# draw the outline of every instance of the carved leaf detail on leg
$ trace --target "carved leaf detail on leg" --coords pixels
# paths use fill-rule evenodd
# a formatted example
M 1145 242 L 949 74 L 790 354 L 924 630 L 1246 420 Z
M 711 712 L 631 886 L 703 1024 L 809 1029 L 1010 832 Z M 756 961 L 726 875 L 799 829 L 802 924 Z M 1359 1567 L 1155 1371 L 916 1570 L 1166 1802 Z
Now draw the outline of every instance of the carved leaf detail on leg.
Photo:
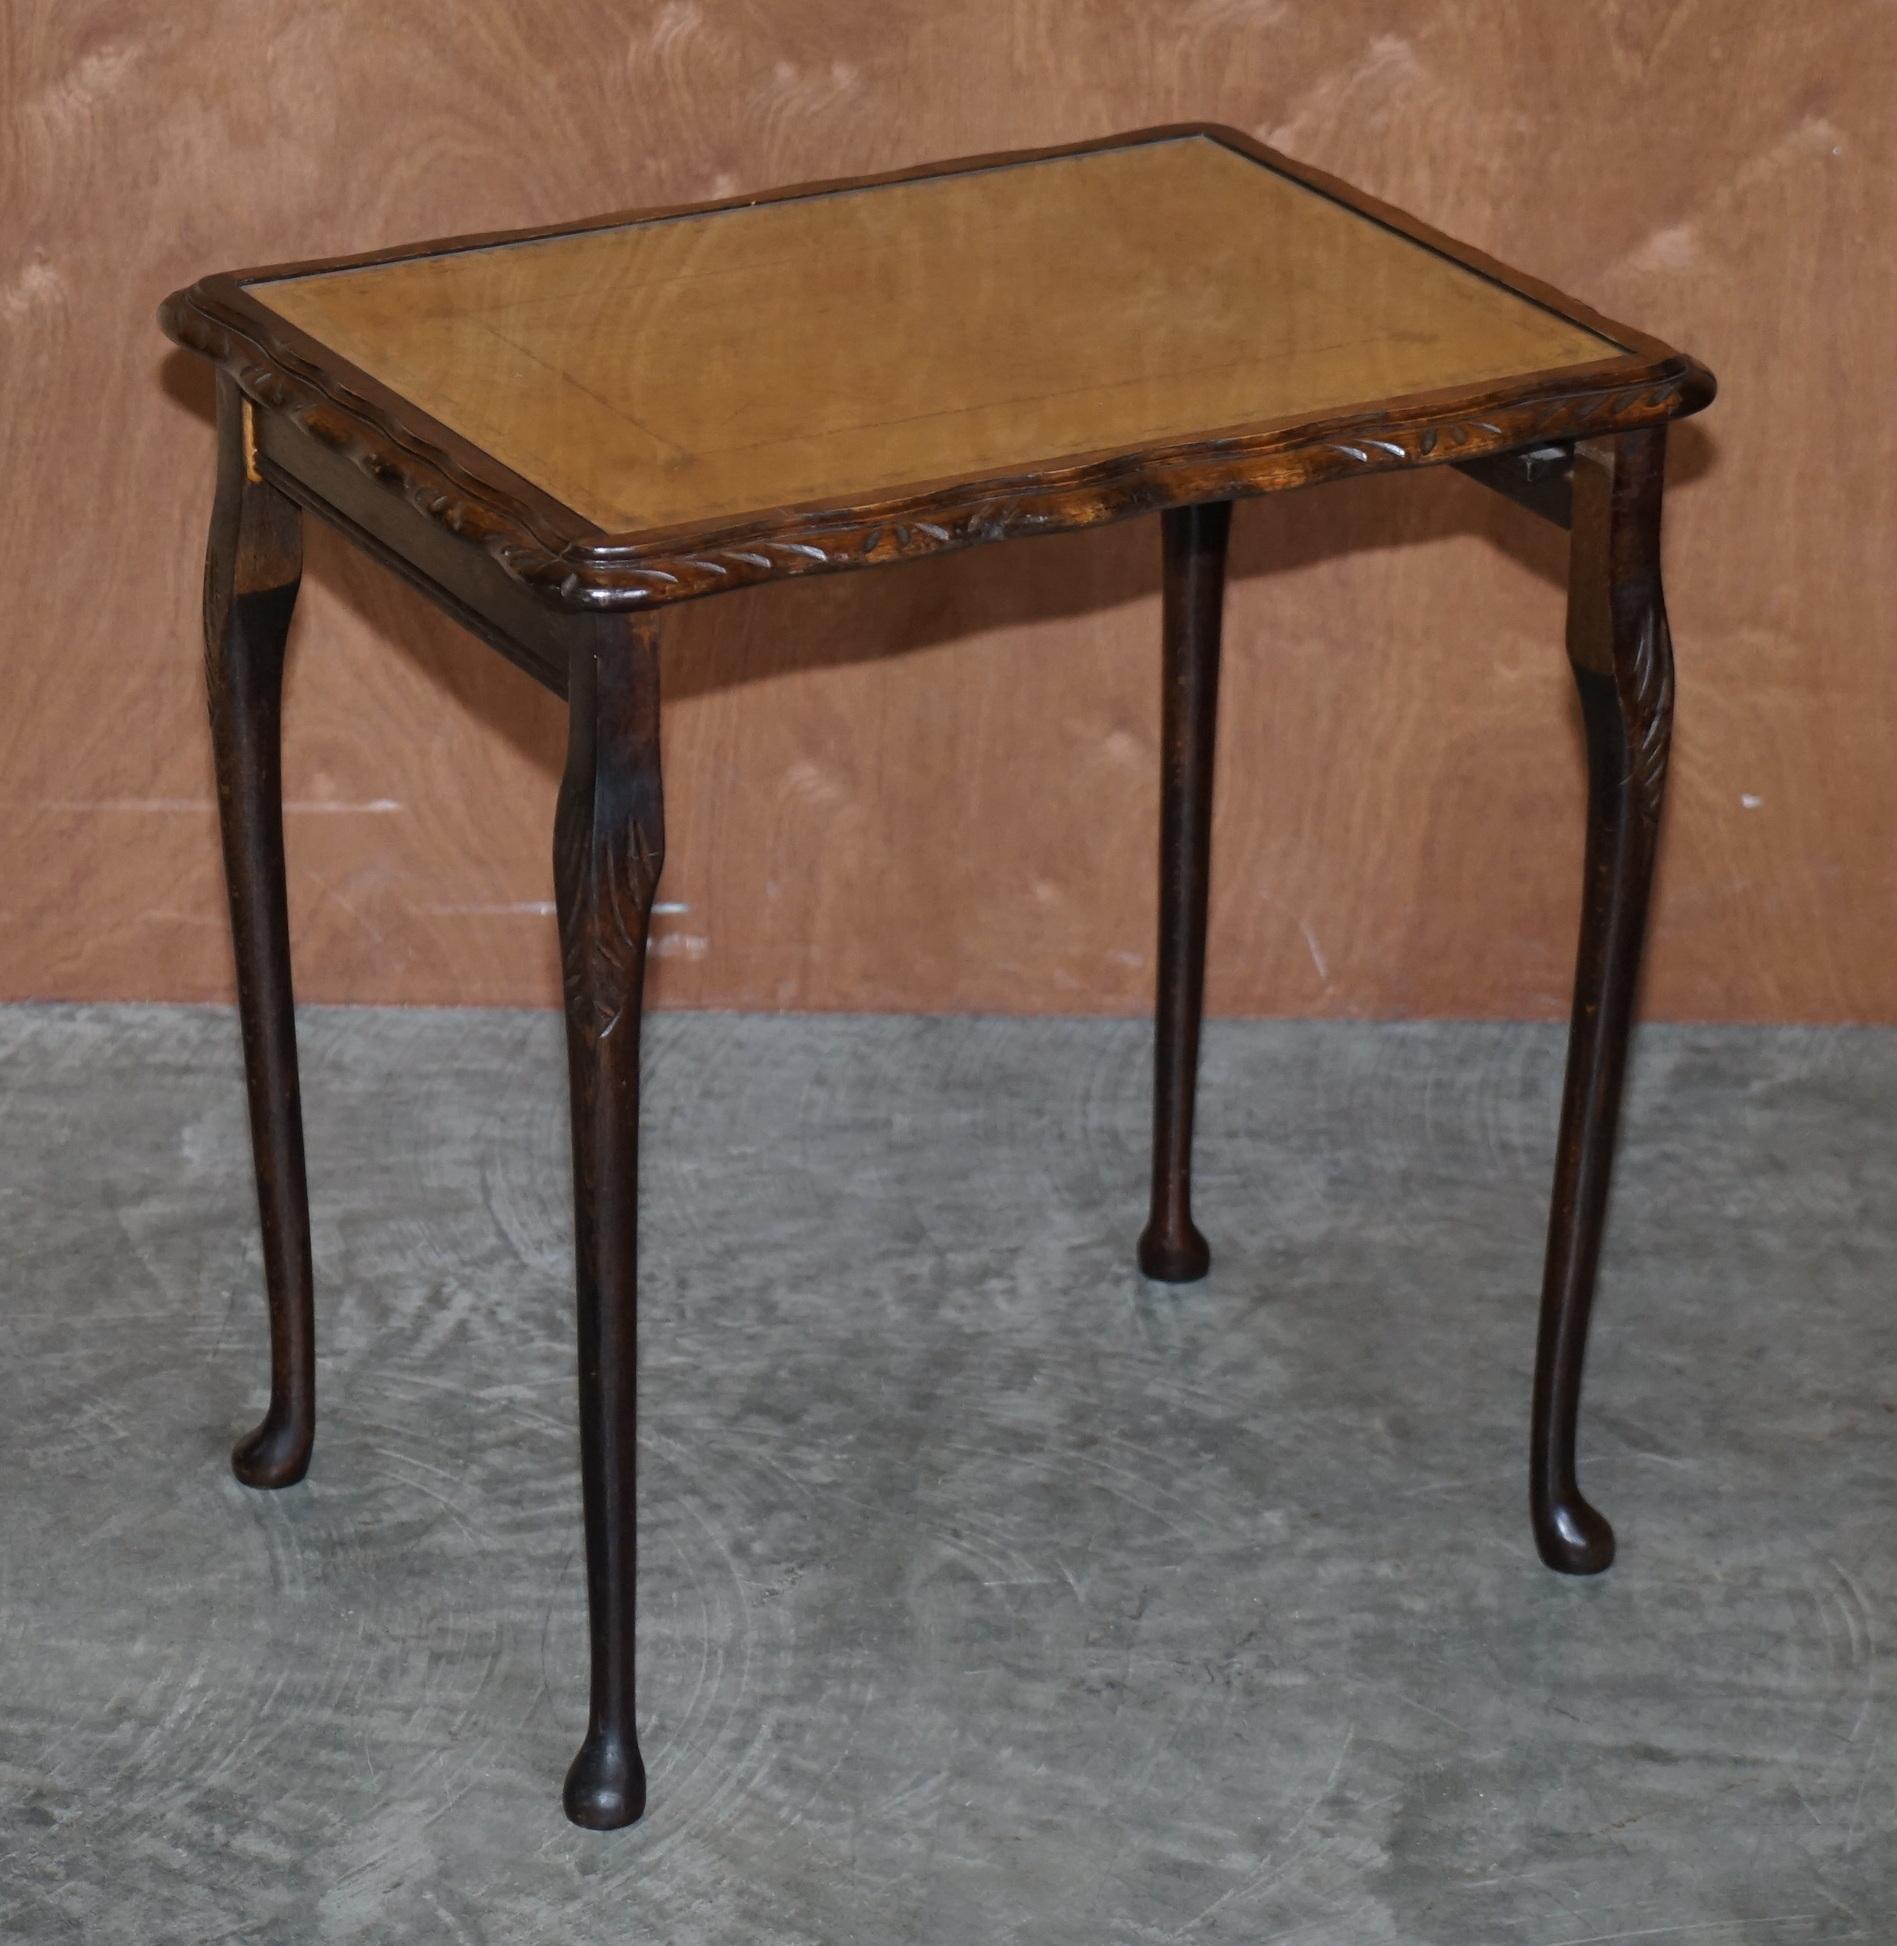
M 605 623 L 617 639 L 574 655 L 569 674 L 570 743 L 555 819 L 554 858 L 566 1006 L 575 1030 L 587 1045 L 598 1045 L 639 1007 L 650 912 L 663 862 L 664 844 L 657 720 L 656 660 L 648 624 Z
M 1629 778 L 1641 815 L 1651 825 L 1657 824 L 1664 795 L 1674 701 L 1674 669 L 1671 639 L 1663 601 L 1657 595 L 1641 617 L 1629 656 L 1616 673 L 1627 727 Z
M 555 823 L 556 872 L 562 884 L 574 887 L 577 895 L 561 901 L 560 914 L 564 991 L 569 1015 L 590 1042 L 606 1039 L 623 1018 L 642 981 L 647 925 L 663 859 L 662 835 L 641 822 L 612 821 L 601 831 L 593 802 L 563 792 Z

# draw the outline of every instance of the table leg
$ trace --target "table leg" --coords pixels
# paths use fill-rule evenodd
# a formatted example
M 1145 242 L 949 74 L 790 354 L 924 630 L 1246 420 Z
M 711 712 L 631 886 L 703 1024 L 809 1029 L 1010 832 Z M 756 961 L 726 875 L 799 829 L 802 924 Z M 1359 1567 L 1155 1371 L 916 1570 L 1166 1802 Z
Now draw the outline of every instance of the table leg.
M 1541 1307 L 1531 1435 L 1531 1512 L 1537 1548 L 1547 1566 L 1569 1573 L 1601 1572 L 1614 1558 L 1613 1530 L 1579 1491 L 1575 1458 L 1578 1402 L 1664 786 L 1673 702 L 1673 660 L 1660 576 L 1660 526 L 1666 431 L 1663 426 L 1576 448 L 1567 647 L 1580 695 L 1588 756 L 1588 817 L 1581 933 Z
M 605 1830 L 633 1823 L 644 1810 L 646 1784 L 636 1736 L 634 1666 L 636 1555 L 636 1233 L 640 1034 L 643 976 L 650 911 L 663 857 L 656 652 L 650 623 L 606 620 L 593 624 L 570 660 L 568 753 L 555 824 L 554 858 L 567 1013 L 575 1181 L 579 1403 L 591 1662 L 590 1710 L 586 1738 L 565 1780 L 564 1807 L 575 1824 Z
M 300 1481 L 308 1467 L 315 1430 L 312 1263 L 294 1019 L 282 830 L 280 706 L 285 647 L 301 574 L 301 519 L 295 504 L 254 474 L 248 454 L 248 407 L 231 378 L 220 376 L 218 383 L 218 480 L 206 562 L 204 605 L 207 685 L 270 1318 L 271 1394 L 265 1417 L 233 1450 L 233 1471 L 246 1485 L 274 1488 Z
M 1140 1268 L 1147 1277 L 1170 1282 L 1196 1281 L 1209 1270 L 1210 1248 L 1190 1214 L 1191 1150 L 1203 990 L 1221 624 L 1231 503 L 1220 501 L 1169 509 L 1162 515 L 1164 562 L 1163 613 L 1162 790 L 1151 1211 L 1137 1248 Z

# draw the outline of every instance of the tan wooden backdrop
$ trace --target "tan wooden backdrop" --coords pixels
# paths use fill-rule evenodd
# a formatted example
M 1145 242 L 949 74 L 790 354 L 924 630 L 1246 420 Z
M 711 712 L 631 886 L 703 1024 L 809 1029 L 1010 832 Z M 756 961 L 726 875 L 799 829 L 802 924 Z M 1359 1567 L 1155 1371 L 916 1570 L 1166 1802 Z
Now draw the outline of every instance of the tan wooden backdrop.
M 0 435 L 5 455 L 0 580 L 0 791 L 7 805 L 0 994 L 212 998 L 229 988 L 194 632 L 211 459 L 206 378 L 158 338 L 151 312 L 166 289 L 208 270 L 1202 117 L 1236 123 L 1703 355 L 1726 394 L 1676 440 L 1668 547 L 1681 709 L 1649 1002 L 1664 1016 L 1897 1020 L 1897 534 L 1890 336 L 1897 309 L 1897 10 L 1875 0 L 1682 0 L 1570 6 L 1352 0 L 458 0 L 8 0 L 0 81 Z M 660 999 L 676 1005 L 1128 1011 L 1151 986 L 1158 536 L 1151 522 L 721 600 L 678 615 L 667 652 L 670 855 L 657 937 Z M 1212 1002 L 1226 1012 L 1545 1016 L 1562 1010 L 1578 878 L 1580 748 L 1560 645 L 1562 544 L 1459 478 L 1354 482 L 1239 510 L 1217 828 Z M 548 829 L 562 734 L 556 703 L 322 534 L 313 536 L 288 709 L 292 897 L 305 998 L 550 1003 L 555 993 Z

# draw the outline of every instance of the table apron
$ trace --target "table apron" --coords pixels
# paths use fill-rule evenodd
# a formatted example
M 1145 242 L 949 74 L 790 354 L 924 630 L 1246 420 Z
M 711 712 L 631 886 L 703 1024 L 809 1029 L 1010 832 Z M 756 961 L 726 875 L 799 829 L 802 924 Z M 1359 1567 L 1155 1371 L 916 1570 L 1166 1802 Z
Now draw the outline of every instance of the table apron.
M 476 542 L 464 540 L 363 472 L 351 459 L 276 415 L 259 411 L 256 420 L 256 456 L 260 475 L 417 589 L 464 628 L 557 695 L 567 694 L 567 634 L 576 618 L 539 602 Z

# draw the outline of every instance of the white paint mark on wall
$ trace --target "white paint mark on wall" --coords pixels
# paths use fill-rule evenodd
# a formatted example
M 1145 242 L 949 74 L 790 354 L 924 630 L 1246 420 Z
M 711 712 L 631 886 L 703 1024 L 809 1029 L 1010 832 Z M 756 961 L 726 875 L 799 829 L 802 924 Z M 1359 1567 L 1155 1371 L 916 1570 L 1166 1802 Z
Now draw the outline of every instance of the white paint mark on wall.
M 646 38 L 647 49 L 656 57 L 673 52 L 681 41 L 688 39 L 703 24 L 700 10 L 693 0 L 668 0 L 660 7 Z
M 379 815 L 399 812 L 405 807 L 397 800 L 380 798 L 356 802 L 333 800 L 287 800 L 282 807 L 286 814 L 364 814 Z
M 1308 921 L 1286 903 L 1267 892 L 1261 894 L 1265 902 L 1294 919 L 1313 965 L 1328 992 L 1332 984 L 1328 962 L 1320 942 Z
M 1835 157 L 1842 153 L 1841 130 L 1829 118 L 1821 115 L 1805 117 L 1774 142 L 1754 153 L 1730 178 L 1723 199 L 1728 201 L 1746 193 L 1804 159 Z
M 705 936 L 672 933 L 663 935 L 654 941 L 651 950 L 657 956 L 663 958 L 678 957 L 696 961 L 708 956 L 709 942 Z
M 124 797 L 93 800 L 40 799 L 37 808 L 51 811 L 73 813 L 199 814 L 215 810 L 212 800 L 163 797 Z M 398 800 L 376 799 L 357 802 L 333 800 L 288 800 L 281 806 L 286 814 L 390 814 L 404 809 Z
M 1755 810 L 1761 807 L 1764 801 L 1761 796 L 1742 792 L 1739 797 L 1739 802 L 1742 808 L 1748 810 Z
M 1675 272 L 1690 269 L 1701 257 L 1697 224 L 1689 222 L 1666 226 L 1654 232 L 1630 254 L 1626 262 L 1630 269 L 1648 272 Z
M 334 884 L 319 884 L 318 889 L 322 896 L 334 902 L 363 930 L 374 940 L 380 944 L 384 937 L 383 931 Z
M 57 303 L 65 292 L 60 274 L 42 259 L 35 259 L 25 264 L 16 274 L 0 283 L 0 320 L 10 324 L 24 323 L 34 309 Z
M 528 900 L 507 902 L 470 902 L 426 904 L 418 908 L 426 914 L 437 916 L 497 915 L 516 915 L 542 917 L 554 915 L 556 908 L 554 902 L 545 900 Z
M 197 798 L 115 798 L 96 800 L 40 799 L 37 804 L 40 809 L 65 813 L 96 813 L 170 814 L 210 812 L 216 807 L 211 801 Z
M 834 59 L 825 67 L 801 69 L 791 62 L 778 60 L 762 93 L 766 114 L 777 121 L 801 121 L 816 119 L 861 92 L 860 71 L 840 59 Z
M 1430 79 L 1410 42 L 1395 34 L 1375 36 L 1361 53 L 1300 91 L 1298 112 L 1288 121 L 1272 126 L 1263 137 L 1271 145 L 1296 151 L 1303 136 L 1313 129 L 1327 130 L 1344 120 L 1372 128 L 1386 124 L 1399 109 L 1414 116 L 1422 100 L 1439 96 L 1443 91 Z
M 107 44 L 82 56 L 24 104 L 22 114 L 29 122 L 38 121 L 53 137 L 86 136 L 95 113 L 108 111 L 114 101 L 122 99 L 142 52 L 136 43 L 121 40 Z
M 1190 29 L 1205 30 L 1232 28 L 1255 31 L 1282 18 L 1287 11 L 1285 0 L 1189 0 L 1183 24 Z
M 1310 925 L 1302 916 L 1298 916 L 1297 923 L 1315 968 L 1321 978 L 1328 984 L 1330 978 L 1328 965 L 1320 944 Z
M 817 804 L 839 804 L 849 795 L 846 779 L 810 759 L 800 759 L 789 766 L 784 775 L 783 788 L 785 796 L 801 802 Z

